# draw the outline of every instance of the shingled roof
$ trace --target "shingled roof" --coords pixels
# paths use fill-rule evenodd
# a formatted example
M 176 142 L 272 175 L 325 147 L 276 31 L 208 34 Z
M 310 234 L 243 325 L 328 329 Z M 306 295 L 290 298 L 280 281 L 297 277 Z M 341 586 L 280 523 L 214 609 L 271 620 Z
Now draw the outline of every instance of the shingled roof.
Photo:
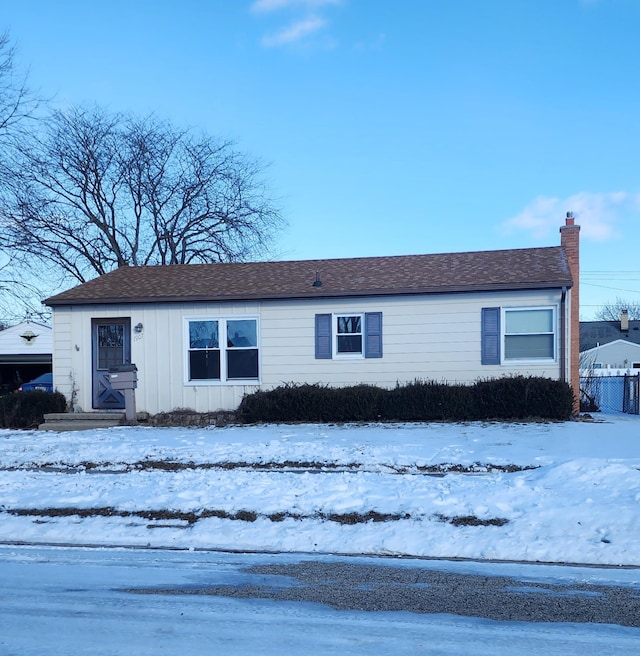
M 628 320 L 628 330 L 622 330 L 620 321 L 600 321 L 580 322 L 580 350 L 585 351 L 595 347 L 607 344 L 617 340 L 624 340 L 640 345 L 640 320 Z
M 563 247 L 538 248 L 423 255 L 339 259 L 124 267 L 47 299 L 45 303 L 50 306 L 88 304 L 200 301 L 221 301 L 386 295 L 550 288 L 573 285 Z M 317 279 L 322 285 L 312 285 Z

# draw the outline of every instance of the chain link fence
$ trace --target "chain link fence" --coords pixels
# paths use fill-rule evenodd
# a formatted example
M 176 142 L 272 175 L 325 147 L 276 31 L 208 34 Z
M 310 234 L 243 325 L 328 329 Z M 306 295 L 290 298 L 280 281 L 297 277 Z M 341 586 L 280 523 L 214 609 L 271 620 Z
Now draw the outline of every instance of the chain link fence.
M 640 414 L 640 373 L 632 375 L 621 375 L 611 376 L 589 375 L 580 378 L 580 406 L 582 412 L 621 412 L 631 414 Z

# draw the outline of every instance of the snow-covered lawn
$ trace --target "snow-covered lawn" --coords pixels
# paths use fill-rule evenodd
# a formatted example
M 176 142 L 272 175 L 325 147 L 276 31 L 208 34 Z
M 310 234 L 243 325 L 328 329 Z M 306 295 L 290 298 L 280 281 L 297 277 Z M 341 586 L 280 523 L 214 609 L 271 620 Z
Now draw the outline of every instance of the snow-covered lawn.
M 640 563 L 640 417 L 603 415 L 593 422 L 546 424 L 501 424 L 287 425 L 196 429 L 128 427 L 76 432 L 0 431 L 0 541 L 108 545 L 134 545 L 202 549 L 315 552 L 634 565 Z

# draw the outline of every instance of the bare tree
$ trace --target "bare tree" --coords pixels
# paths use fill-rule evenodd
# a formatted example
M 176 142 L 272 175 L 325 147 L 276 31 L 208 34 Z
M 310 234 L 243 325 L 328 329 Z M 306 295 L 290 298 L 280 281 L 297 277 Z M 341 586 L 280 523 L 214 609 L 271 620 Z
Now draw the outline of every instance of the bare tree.
M 38 106 L 38 101 L 36 97 L 27 86 L 27 76 L 19 73 L 15 64 L 15 49 L 10 40 L 9 34 L 5 32 L 0 35 L 0 139 L 3 140 L 23 130 L 28 119 L 32 118 Z
M 93 108 L 56 112 L 44 123 L 42 132 L 24 145 L 9 188 L 11 200 L 1 227 L 0 243 L 13 257 L 13 264 L 23 269 L 48 266 L 81 283 L 120 266 L 226 261 L 236 261 L 265 255 L 283 219 L 266 189 L 262 164 L 235 150 L 233 143 L 185 131 L 151 117 L 142 120 Z
M 15 167 L 15 158 L 19 141 L 32 129 L 33 123 L 40 101 L 27 85 L 27 76 L 18 70 L 15 60 L 15 49 L 9 38 L 9 33 L 0 33 L 0 249 L 2 245 L 2 234 L 8 222 L 3 212 L 7 196 L 8 184 Z M 0 250 L 0 321 L 13 323 L 22 319 L 28 313 L 41 317 L 42 309 L 34 294 L 35 289 L 30 283 L 28 275 L 18 275 L 10 271 L 11 253 Z
M 42 297 L 41 288 L 36 277 L 15 277 L 10 270 L 10 266 L 6 264 L 0 267 L 0 325 L 6 327 L 18 323 L 27 317 L 31 317 L 45 322 L 50 319 L 50 311 L 40 303 Z
M 606 303 L 596 312 L 595 316 L 596 320 L 605 321 L 620 321 L 623 310 L 627 310 L 629 320 L 640 320 L 640 302 L 634 302 L 618 297 L 615 301 Z

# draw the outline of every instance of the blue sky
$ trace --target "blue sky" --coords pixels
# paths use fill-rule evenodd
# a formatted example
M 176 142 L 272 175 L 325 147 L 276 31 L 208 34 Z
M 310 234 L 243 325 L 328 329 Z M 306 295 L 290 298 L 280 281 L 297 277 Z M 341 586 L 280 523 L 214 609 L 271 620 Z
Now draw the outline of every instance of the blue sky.
M 276 246 L 280 259 L 389 255 L 557 245 L 566 211 L 573 211 L 582 229 L 582 318 L 588 320 L 599 305 L 618 296 L 640 303 L 640 0 L 192 0 L 28 1 L 0 0 L 0 30 L 7 29 L 18 48 L 18 64 L 29 69 L 30 82 L 60 106 L 94 102 L 114 110 L 156 115 L 237 142 L 238 148 L 269 163 L 268 179 L 290 225 Z

